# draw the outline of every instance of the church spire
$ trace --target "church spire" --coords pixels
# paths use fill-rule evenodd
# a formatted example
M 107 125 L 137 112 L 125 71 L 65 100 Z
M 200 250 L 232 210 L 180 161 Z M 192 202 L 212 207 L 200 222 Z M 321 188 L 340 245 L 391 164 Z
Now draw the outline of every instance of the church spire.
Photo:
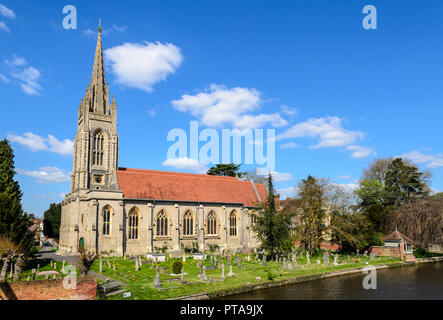
M 107 113 L 108 109 L 108 95 L 104 72 L 103 54 L 102 45 L 101 34 L 102 30 L 101 25 L 101 20 L 99 20 L 98 35 L 93 68 L 90 86 L 90 90 L 92 90 L 91 103 L 91 111 L 95 113 L 99 113 L 103 114 Z

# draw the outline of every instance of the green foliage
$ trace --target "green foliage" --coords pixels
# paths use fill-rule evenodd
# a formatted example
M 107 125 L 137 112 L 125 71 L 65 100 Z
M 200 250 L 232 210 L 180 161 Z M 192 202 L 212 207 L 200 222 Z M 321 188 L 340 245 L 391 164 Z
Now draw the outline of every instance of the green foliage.
M 385 196 L 387 204 L 396 208 L 400 207 L 402 204 L 410 202 L 414 199 L 421 198 L 428 195 L 429 189 L 425 182 L 425 178 L 422 172 L 419 172 L 417 167 L 404 164 L 401 158 L 397 158 L 392 161 L 387 170 L 385 184 Z
M 207 172 L 208 175 L 227 176 L 235 177 L 236 175 L 240 177 L 245 173 L 240 173 L 239 171 L 241 164 L 237 165 L 232 163 L 230 164 L 218 164 L 215 166 L 210 168 Z
M 290 213 L 285 213 L 281 211 L 277 211 L 275 203 L 275 192 L 271 175 L 269 175 L 267 179 L 268 195 L 267 201 L 263 203 L 260 208 L 251 214 L 255 221 L 252 225 L 252 229 L 255 235 L 260 242 L 262 247 L 274 257 L 275 253 L 286 251 L 292 246 L 291 235 L 291 219 L 293 215 Z
M 267 279 L 267 280 L 271 281 L 275 279 L 276 276 L 268 269 L 267 271 L 266 269 Z
M 12 148 L 9 143 L 5 138 L 4 140 L 0 141 L 0 193 L 4 193 L 8 194 L 11 198 L 16 199 L 20 202 L 22 195 L 18 182 L 14 180 L 15 171 L 14 162 L 14 157 Z
M 176 274 L 180 274 L 183 266 L 182 262 L 179 260 L 177 260 L 173 262 L 172 269 L 172 273 Z
M 0 235 L 7 236 L 20 247 L 22 253 L 27 257 L 31 255 L 35 251 L 34 236 L 34 232 L 29 231 L 32 224 L 33 216 L 25 213 L 22 209 L 21 203 L 20 203 L 22 194 L 18 182 L 14 180 L 14 157 L 12 148 L 6 139 L 0 142 Z
M 421 247 L 416 247 L 415 249 L 414 247 L 413 255 L 417 258 L 427 258 L 439 256 L 443 256 L 443 254 L 441 253 L 434 253 L 430 252 L 425 249 Z
M 44 235 L 50 238 L 54 238 L 59 239 L 60 228 L 61 218 L 61 204 L 51 203 L 49 209 L 44 212 L 43 231 Z
M 326 207 L 324 191 L 323 187 L 316 178 L 309 175 L 306 180 L 302 180 L 299 186 L 299 193 L 301 201 L 301 213 L 300 218 L 301 222 L 297 227 L 298 238 L 303 246 L 310 250 L 320 247 L 320 244 L 323 239 L 325 234 L 328 230 L 325 222 L 326 214 Z
M 209 250 L 212 254 L 213 253 L 217 250 L 219 249 L 219 245 L 217 244 L 209 244 Z

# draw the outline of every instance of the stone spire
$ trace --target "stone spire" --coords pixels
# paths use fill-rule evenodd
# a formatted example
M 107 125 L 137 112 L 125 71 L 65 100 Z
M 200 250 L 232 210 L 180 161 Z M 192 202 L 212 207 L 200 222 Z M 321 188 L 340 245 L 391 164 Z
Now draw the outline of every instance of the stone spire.
M 103 54 L 102 45 L 101 34 L 102 30 L 101 26 L 101 22 L 99 22 L 98 33 L 97 45 L 96 46 L 94 62 L 92 74 L 91 81 L 89 88 L 91 91 L 90 111 L 95 113 L 104 114 L 108 113 L 109 109 L 109 98 L 108 85 L 106 84 L 104 72 Z

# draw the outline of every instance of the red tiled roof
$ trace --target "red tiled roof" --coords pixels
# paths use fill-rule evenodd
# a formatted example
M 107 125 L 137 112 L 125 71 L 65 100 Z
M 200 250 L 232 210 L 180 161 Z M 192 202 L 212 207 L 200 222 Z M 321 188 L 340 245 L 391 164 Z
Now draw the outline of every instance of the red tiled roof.
M 382 240 L 387 241 L 398 241 L 401 239 L 405 242 L 410 243 L 408 244 L 413 244 L 414 242 L 413 240 L 396 230 L 387 236 Z
M 247 207 L 259 206 L 259 201 L 252 185 L 250 181 L 241 181 L 234 177 L 227 177 L 197 174 L 148 170 L 123 168 L 119 168 L 117 174 L 119 187 L 123 192 L 124 198 L 137 199 L 149 199 L 162 200 L 185 201 L 207 202 L 222 203 L 241 203 Z M 267 193 L 264 184 L 254 183 L 262 201 L 266 201 Z

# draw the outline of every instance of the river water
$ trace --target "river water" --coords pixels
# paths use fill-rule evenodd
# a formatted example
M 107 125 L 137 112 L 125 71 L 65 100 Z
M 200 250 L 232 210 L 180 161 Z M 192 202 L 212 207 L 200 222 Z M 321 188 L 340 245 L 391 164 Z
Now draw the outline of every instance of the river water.
M 222 299 L 243 300 L 293 300 L 316 299 L 326 299 L 330 300 L 343 299 L 367 300 L 376 299 L 394 299 L 407 300 L 412 299 L 443 300 L 443 263 L 432 263 L 413 266 L 390 269 L 377 270 L 377 289 L 363 289 L 363 280 L 366 275 L 362 273 L 306 282 L 292 285 L 262 290 L 250 293 L 243 294 L 225 297 Z

